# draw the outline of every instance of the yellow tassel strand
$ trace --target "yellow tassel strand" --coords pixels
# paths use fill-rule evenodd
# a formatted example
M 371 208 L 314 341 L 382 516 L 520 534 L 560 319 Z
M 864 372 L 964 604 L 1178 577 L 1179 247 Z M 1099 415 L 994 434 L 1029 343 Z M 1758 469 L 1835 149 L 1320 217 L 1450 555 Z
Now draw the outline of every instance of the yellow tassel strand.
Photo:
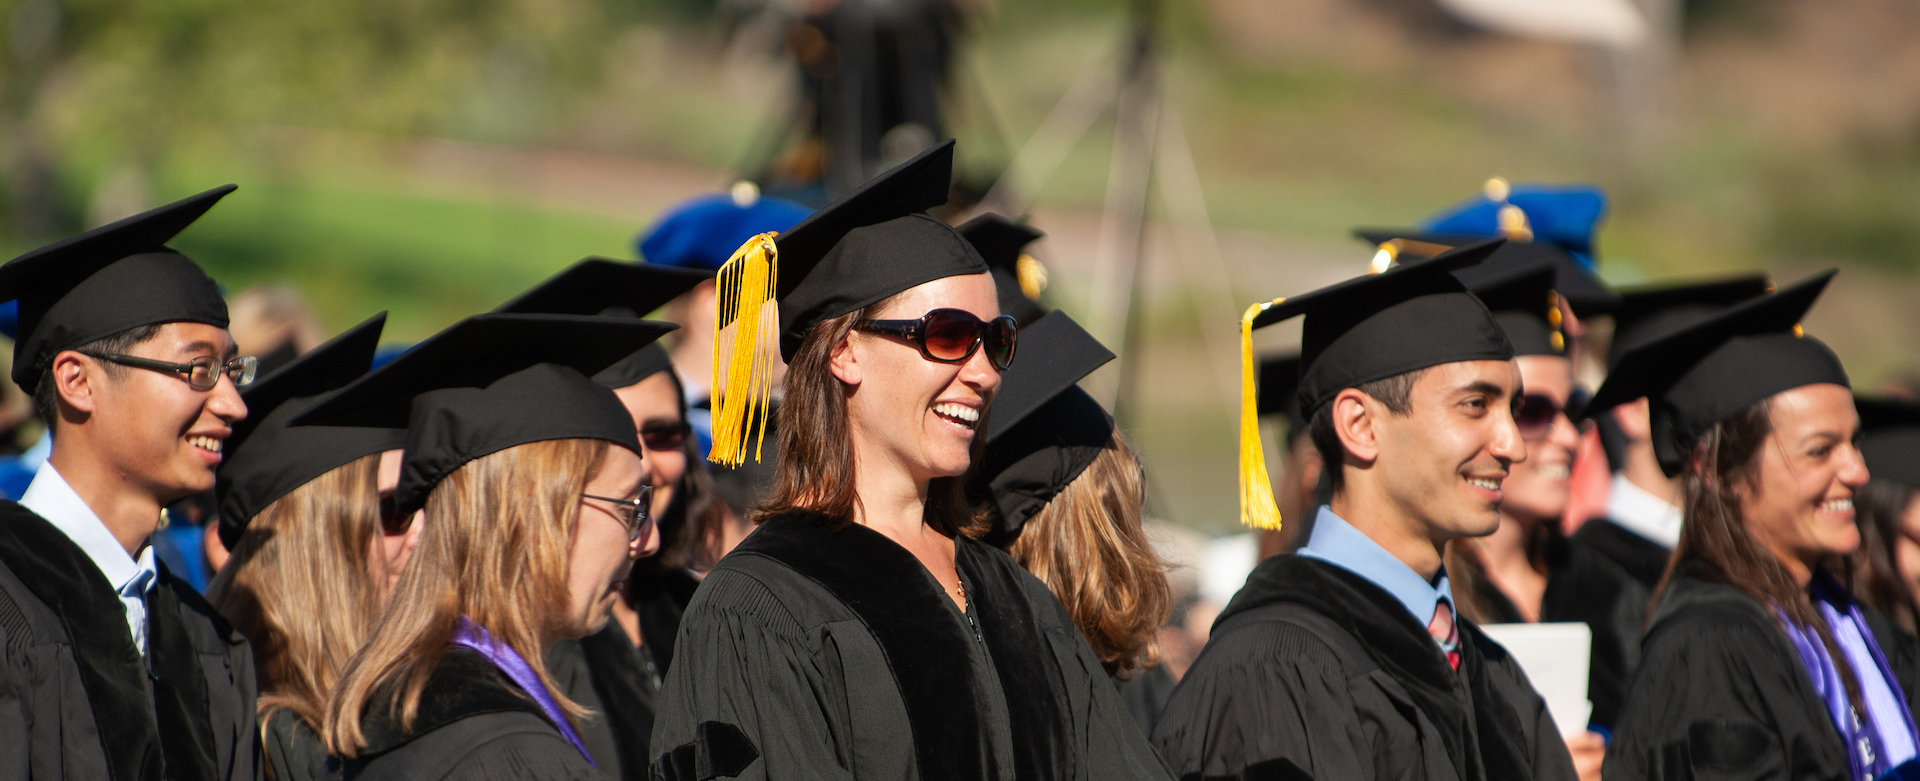
M 1242 362 L 1240 440 L 1240 503 L 1242 524 L 1254 528 L 1281 529 L 1282 519 L 1274 498 L 1266 464 L 1259 426 L 1257 403 L 1256 373 L 1252 345 L 1253 321 L 1260 313 L 1285 299 L 1275 299 L 1269 302 L 1253 304 L 1246 309 L 1240 321 Z
M 773 232 L 757 235 L 741 246 L 718 272 L 713 370 L 711 397 L 713 442 L 708 461 L 736 468 L 745 461 L 748 437 L 758 434 L 753 459 L 760 460 L 772 391 L 772 347 L 778 343 L 777 305 L 773 301 L 777 283 L 777 250 Z M 733 331 L 728 336 L 725 330 L 730 323 Z

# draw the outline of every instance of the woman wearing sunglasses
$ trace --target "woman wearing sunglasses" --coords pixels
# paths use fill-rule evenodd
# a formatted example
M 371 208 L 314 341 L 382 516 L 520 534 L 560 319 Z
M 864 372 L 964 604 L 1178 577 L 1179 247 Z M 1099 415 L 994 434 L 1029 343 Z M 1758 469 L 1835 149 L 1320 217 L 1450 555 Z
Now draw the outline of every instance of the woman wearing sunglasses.
M 1846 372 L 1830 349 L 1803 334 L 1798 324 L 1833 275 L 1829 272 L 1628 349 L 1593 402 L 1598 409 L 1645 396 L 1649 398 L 1658 454 L 1664 471 L 1682 476 L 1686 514 L 1673 561 L 1656 593 L 1637 669 L 1606 757 L 1609 777 L 1861 779 L 1912 774 L 1918 745 L 1910 698 L 1916 691 L 1914 642 L 1877 611 L 1854 601 L 1833 574 L 1860 544 L 1853 503 L 1869 475 L 1856 444 L 1859 426 Z
M 251 642 L 261 694 L 262 746 L 267 776 L 278 781 L 324 777 L 326 752 L 318 737 L 326 702 L 343 667 L 368 633 L 386 592 L 388 558 L 383 552 L 377 479 L 382 453 L 403 445 L 404 430 L 288 426 L 291 419 L 368 370 L 385 318 L 383 312 L 245 388 L 241 394 L 253 414 L 233 427 L 216 485 L 220 505 L 218 534 L 232 554 L 210 585 L 207 597 Z
M 1872 479 L 1860 492 L 1854 503 L 1863 544 L 1855 557 L 1854 588 L 1855 596 L 1888 616 L 1910 635 L 1920 628 L 1920 403 L 1870 399 L 1856 399 L 1863 434 L 1859 445 Z
M 1530 265 L 1466 269 L 1456 274 L 1488 307 L 1514 347 L 1523 393 L 1515 399 L 1513 417 L 1526 445 L 1526 459 L 1512 464 L 1502 481 L 1499 526 L 1490 536 L 1449 541 L 1444 555 L 1459 612 L 1479 624 L 1585 620 L 1585 616 L 1562 616 L 1565 598 L 1557 598 L 1569 569 L 1586 563 L 1587 554 L 1559 535 L 1558 522 L 1568 505 L 1570 468 L 1579 442 L 1580 392 L 1575 388 L 1571 361 L 1567 356 L 1559 299 L 1553 290 L 1555 266 L 1544 262 Z M 1578 728 L 1585 725 L 1560 725 L 1576 768 L 1582 779 L 1598 779 L 1605 746 L 1602 736 Z M 1626 681 L 1605 665 L 1592 665 L 1588 696 L 1597 701 L 1610 689 L 1616 700 Z M 1604 622 L 1594 626 L 1593 657 L 1607 656 L 1609 649 L 1637 640 L 1637 627 L 1628 638 L 1618 638 Z
M 349 778 L 599 778 L 578 734 L 585 711 L 555 686 L 541 653 L 562 637 L 579 637 L 602 629 L 630 562 L 651 544 L 650 492 L 632 422 L 616 397 L 582 373 L 598 371 L 656 338 L 671 326 L 624 318 L 493 314 L 469 318 L 362 378 L 295 419 L 296 425 L 407 426 L 406 456 L 394 501 L 401 515 L 425 510 L 419 543 L 365 644 L 347 664 L 328 704 L 321 735 Z
M 663 690 L 652 743 L 654 778 L 1163 778 L 1167 774 L 1125 712 L 1099 661 L 1047 588 L 1001 552 L 968 536 L 979 531 L 962 491 L 1000 375 L 1015 358 L 1015 329 L 998 311 L 993 282 L 977 252 L 955 231 L 922 211 L 945 203 L 951 178 L 952 143 L 947 141 L 883 175 L 778 238 L 749 241 L 721 273 L 720 369 L 714 384 L 715 460 L 733 463 L 752 455 L 769 357 L 755 348 L 768 295 L 778 299 L 780 353 L 788 361 L 773 490 L 756 515 L 761 525 L 710 572 L 689 605 Z

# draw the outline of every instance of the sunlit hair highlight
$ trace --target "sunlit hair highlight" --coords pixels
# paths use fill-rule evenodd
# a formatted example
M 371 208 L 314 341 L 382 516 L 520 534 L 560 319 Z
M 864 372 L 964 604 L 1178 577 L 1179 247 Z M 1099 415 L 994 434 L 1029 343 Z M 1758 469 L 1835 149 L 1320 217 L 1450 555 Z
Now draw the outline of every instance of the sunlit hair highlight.
M 577 720 L 588 712 L 557 687 L 545 667 L 542 637 L 580 631 L 557 623 L 567 621 L 567 570 L 582 494 L 611 443 L 596 439 L 562 439 L 522 444 L 470 461 L 442 480 L 427 498 L 420 539 L 365 647 L 350 661 L 328 706 L 322 736 L 331 754 L 352 758 L 365 744 L 360 721 L 371 708 L 387 708 L 400 730 L 410 731 L 419 710 L 421 691 L 446 652 L 459 618 L 466 616 L 521 656 L 569 718 Z
M 1110 447 L 1104 448 L 1084 470 L 1025 524 L 1009 551 L 1016 561 L 1047 585 L 1085 635 L 1109 675 L 1129 676 L 1158 662 L 1157 632 L 1171 614 L 1171 597 L 1166 566 L 1153 549 L 1142 526 L 1145 492 L 1142 468 L 1123 438 L 1115 431 Z
M 346 664 L 365 639 L 379 610 L 384 578 L 376 580 L 369 568 L 372 546 L 379 533 L 378 454 L 371 454 L 332 470 L 286 494 L 257 513 L 240 537 L 229 559 L 208 587 L 207 598 L 250 640 L 261 690 L 257 708 L 262 717 L 286 708 L 317 731 L 323 723 L 327 699 Z

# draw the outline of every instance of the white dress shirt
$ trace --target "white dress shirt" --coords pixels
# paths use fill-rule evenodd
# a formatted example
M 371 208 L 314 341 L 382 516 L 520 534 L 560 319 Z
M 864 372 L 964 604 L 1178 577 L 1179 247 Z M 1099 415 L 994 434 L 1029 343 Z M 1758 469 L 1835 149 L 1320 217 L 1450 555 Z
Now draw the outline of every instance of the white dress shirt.
M 158 577 L 151 544 L 143 548 L 138 559 L 131 557 L 93 511 L 48 461 L 41 464 L 19 503 L 46 520 L 62 532 L 89 557 L 116 592 L 123 606 L 131 637 L 142 655 L 146 654 L 147 642 L 145 597 Z
M 1608 501 L 1607 516 L 1614 523 L 1642 537 L 1671 550 L 1678 545 L 1683 520 L 1682 509 L 1655 496 L 1636 485 L 1621 474 L 1616 474 L 1613 479 Z

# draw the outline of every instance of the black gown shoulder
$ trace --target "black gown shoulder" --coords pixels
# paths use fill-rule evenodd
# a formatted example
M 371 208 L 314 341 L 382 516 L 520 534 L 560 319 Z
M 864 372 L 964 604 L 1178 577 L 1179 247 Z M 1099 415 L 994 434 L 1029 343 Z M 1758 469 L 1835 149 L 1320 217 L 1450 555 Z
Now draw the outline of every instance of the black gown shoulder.
M 464 648 L 451 648 L 431 674 L 419 700 L 418 712 L 410 730 L 402 730 L 389 713 L 372 707 L 361 721 L 366 744 L 355 758 L 343 761 L 344 777 L 358 781 L 399 781 L 422 778 L 447 778 L 474 781 L 596 781 L 606 778 L 564 737 L 534 701 L 480 654 Z M 377 691 L 370 701 L 385 703 L 385 697 Z
M 1669 549 L 1630 530 L 1606 517 L 1591 519 L 1580 526 L 1570 538 L 1582 547 L 1603 557 L 1618 567 L 1627 575 L 1651 592 L 1665 572 L 1671 553 Z
M 1390 594 L 1350 572 L 1317 560 L 1282 554 L 1262 562 L 1216 623 L 1207 646 L 1176 689 L 1155 733 L 1155 743 L 1179 778 L 1210 781 L 1217 779 L 1573 779 L 1572 762 L 1545 706 L 1507 652 L 1463 618 L 1460 670 L 1452 670 L 1427 632 Z
M 118 595 L 83 551 L 51 523 L 14 501 L 0 501 L 0 640 L 0 713 L 14 713 L 0 722 L 0 755 L 11 753 L 22 773 L 33 778 L 98 778 L 223 780 L 254 779 L 260 774 L 256 678 L 250 646 L 195 590 L 172 576 L 163 564 L 147 599 L 147 652 L 144 658 L 132 639 Z
M 1644 641 L 1642 662 L 1628 691 L 1604 768 L 1607 779 L 1757 778 L 1794 780 L 1844 779 L 1849 771 L 1844 745 L 1800 661 L 1770 611 L 1738 589 L 1678 572 L 1654 613 Z
M 1076 779 L 1166 777 L 1090 648 L 1045 587 L 1003 553 L 970 539 L 956 539 L 956 560 L 971 608 L 963 614 L 913 555 L 879 533 L 856 524 L 834 529 L 817 515 L 789 515 L 768 519 L 704 579 L 683 617 L 675 660 L 664 681 L 652 741 L 655 779 L 707 779 L 711 773 L 741 778 Z

